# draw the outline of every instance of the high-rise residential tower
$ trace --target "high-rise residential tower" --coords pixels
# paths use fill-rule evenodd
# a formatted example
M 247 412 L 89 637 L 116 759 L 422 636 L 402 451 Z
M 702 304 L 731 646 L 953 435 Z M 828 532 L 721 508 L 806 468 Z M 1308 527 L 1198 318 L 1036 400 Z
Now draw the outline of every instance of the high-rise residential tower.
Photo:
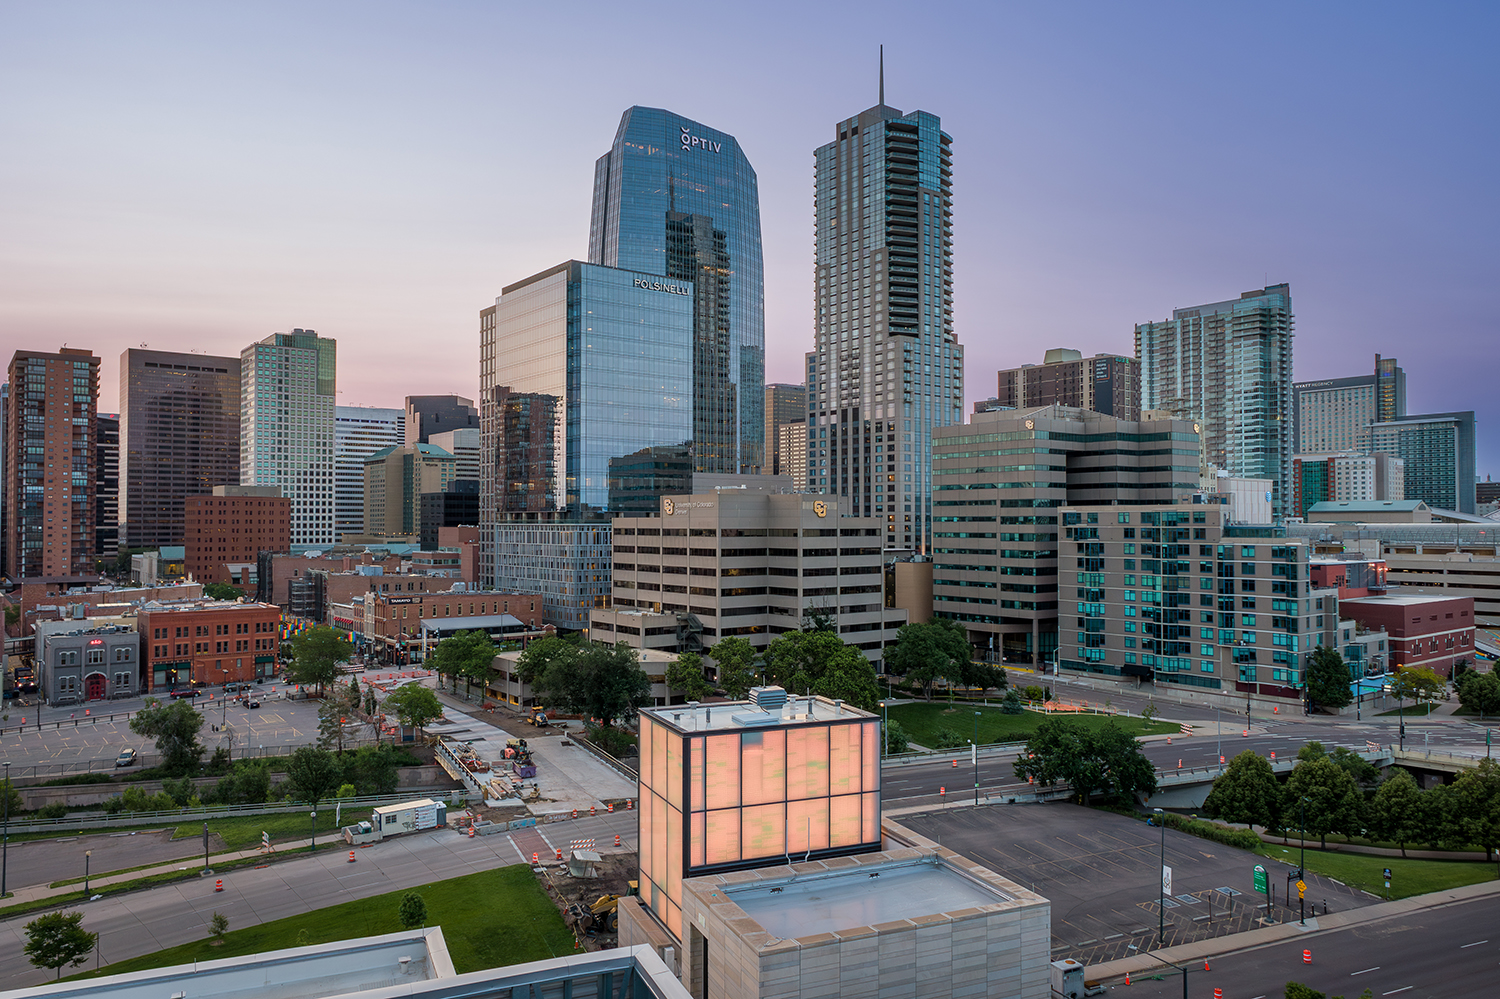
M 1292 403 L 1293 312 L 1287 283 L 1243 293 L 1238 299 L 1174 310 L 1171 319 L 1135 326 L 1136 356 L 1140 364 L 1142 414 L 1157 409 L 1200 424 L 1205 479 L 1219 469 L 1236 478 L 1270 479 L 1273 484 L 1272 513 L 1278 520 L 1289 511 L 1292 459 Z
M 766 384 L 765 393 L 765 457 L 761 471 L 768 474 L 791 474 L 795 471 L 805 472 L 805 468 L 797 470 L 783 467 L 780 458 L 780 429 L 784 424 L 805 423 L 807 413 L 806 398 L 806 389 L 805 385 L 783 384 Z
M 733 136 L 666 110 L 633 106 L 623 114 L 612 148 L 596 162 L 588 262 L 692 284 L 692 447 L 695 472 L 758 472 L 764 459 L 764 293 L 757 175 Z
M 95 567 L 95 532 L 98 467 L 94 448 L 100 359 L 89 350 L 63 347 L 57 354 L 18 349 L 12 357 L 8 371 L 10 393 L 7 401 L 6 432 L 4 528 L 9 544 L 6 572 L 12 579 L 91 574 Z
M 836 125 L 836 139 L 815 150 L 815 349 L 806 355 L 808 490 L 849 498 L 853 516 L 878 516 L 885 522 L 885 546 L 928 550 L 931 545 L 931 439 L 934 428 L 963 422 L 963 350 L 953 331 L 951 141 L 936 116 L 920 110 L 905 114 L 883 103 L 883 82 L 880 104 Z
M 282 495 L 292 499 L 291 544 L 294 550 L 334 543 L 335 492 L 334 477 L 336 374 L 336 340 L 318 337 L 313 330 L 295 329 L 290 333 L 276 333 L 243 349 L 241 356 L 241 392 L 240 485 L 279 486 Z
M 119 542 L 127 547 L 144 548 L 184 544 L 184 501 L 189 496 L 209 494 L 215 486 L 240 482 L 240 358 L 131 348 L 120 356 L 119 497 Z
M 1346 451 L 1369 452 L 1372 444 L 1371 426 L 1376 423 L 1403 419 L 1406 415 L 1405 373 L 1394 358 L 1383 358 L 1377 353 L 1373 372 L 1365 375 L 1294 383 L 1293 389 L 1294 441 L 1298 454 L 1316 454 Z
M 404 426 L 409 409 L 345 406 L 337 406 L 335 410 L 335 536 L 340 539 L 346 534 L 366 534 L 364 516 L 365 486 L 364 460 L 381 449 L 401 446 L 406 442 Z

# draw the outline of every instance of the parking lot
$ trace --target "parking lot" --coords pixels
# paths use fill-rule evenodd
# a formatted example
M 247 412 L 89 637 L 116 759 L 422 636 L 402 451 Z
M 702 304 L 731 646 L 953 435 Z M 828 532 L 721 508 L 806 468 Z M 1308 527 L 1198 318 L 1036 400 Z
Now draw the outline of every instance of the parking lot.
M 1163 830 L 1127 817 L 1067 804 L 1029 804 L 946 810 L 901 818 L 905 826 L 1052 900 L 1052 958 L 1070 957 L 1088 965 L 1157 947 L 1159 883 Z M 1257 863 L 1267 868 L 1275 899 L 1273 918 L 1285 922 L 1285 874 L 1290 868 L 1250 853 L 1166 828 L 1165 864 L 1173 870 L 1172 895 L 1166 901 L 1162 941 L 1165 946 L 1256 928 L 1265 917 L 1266 896 L 1253 893 L 1253 870 Z M 1337 911 L 1379 901 L 1316 874 L 1306 877 L 1308 902 Z

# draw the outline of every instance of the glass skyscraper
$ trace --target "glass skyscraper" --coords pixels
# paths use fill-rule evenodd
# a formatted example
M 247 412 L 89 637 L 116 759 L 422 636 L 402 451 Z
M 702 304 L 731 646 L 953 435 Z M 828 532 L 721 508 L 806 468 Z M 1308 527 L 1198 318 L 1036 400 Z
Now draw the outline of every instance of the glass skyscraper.
M 808 491 L 850 497 L 855 516 L 875 516 L 885 520 L 885 545 L 927 551 L 931 547 L 932 429 L 963 422 L 963 352 L 952 327 L 951 141 L 935 115 L 921 111 L 904 114 L 882 103 L 836 125 L 837 139 L 816 149 L 815 349 L 806 355 Z
M 760 218 L 756 174 L 733 136 L 663 109 L 633 107 L 624 112 L 611 149 L 596 162 L 589 249 L 590 263 L 692 283 L 692 452 L 695 471 L 716 473 L 758 471 L 763 460 L 764 302 Z

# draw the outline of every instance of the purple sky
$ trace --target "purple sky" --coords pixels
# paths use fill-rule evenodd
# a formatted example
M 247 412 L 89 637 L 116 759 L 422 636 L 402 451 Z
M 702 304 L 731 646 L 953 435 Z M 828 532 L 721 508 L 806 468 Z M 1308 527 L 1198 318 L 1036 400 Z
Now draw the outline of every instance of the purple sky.
M 508 283 L 586 251 L 593 165 L 629 104 L 667 107 L 736 135 L 759 174 L 765 248 L 768 379 L 796 381 L 811 338 L 812 154 L 838 120 L 876 103 L 875 46 L 886 43 L 888 104 L 938 113 L 955 142 L 956 330 L 966 349 L 969 399 L 993 395 L 995 369 L 1038 360 L 1048 346 L 1131 353 L 1133 324 L 1282 280 L 1292 283 L 1298 380 L 1366 373 L 1376 351 L 1402 361 L 1412 412 L 1474 408 L 1479 414 L 1479 473 L 1500 475 L 1496 316 L 1500 105 L 1493 48 L 1500 12 L 1494 4 L 745 4 L 262 3 L 238 4 L 9 3 L 0 9 L 0 347 L 88 346 L 105 357 L 103 408 L 116 405 L 119 351 L 133 345 L 231 354 L 271 332 L 304 326 L 339 339 L 340 404 L 398 406 L 404 394 L 477 391 L 477 314 Z

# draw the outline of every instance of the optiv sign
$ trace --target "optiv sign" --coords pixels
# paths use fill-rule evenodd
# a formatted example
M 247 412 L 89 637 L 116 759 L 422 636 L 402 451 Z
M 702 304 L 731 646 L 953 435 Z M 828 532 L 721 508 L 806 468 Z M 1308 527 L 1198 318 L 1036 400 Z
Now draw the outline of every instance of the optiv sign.
M 692 135 L 688 127 L 681 127 L 681 148 L 686 151 L 695 148 L 700 148 L 717 153 L 720 152 L 721 143 Z

